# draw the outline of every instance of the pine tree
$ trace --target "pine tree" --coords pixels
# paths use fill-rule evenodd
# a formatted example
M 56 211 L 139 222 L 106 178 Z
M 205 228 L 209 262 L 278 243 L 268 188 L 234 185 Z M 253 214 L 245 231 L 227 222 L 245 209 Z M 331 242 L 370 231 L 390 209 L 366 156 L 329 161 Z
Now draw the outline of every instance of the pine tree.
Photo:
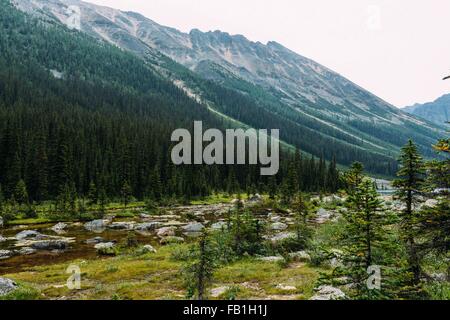
M 423 190 L 424 180 L 424 164 L 416 146 L 411 139 L 403 149 L 399 159 L 401 167 L 397 174 L 398 179 L 394 181 L 393 185 L 397 188 L 396 197 L 405 204 L 405 209 L 400 213 L 402 236 L 407 246 L 409 269 L 413 276 L 411 280 L 412 286 L 418 286 L 420 282 L 421 272 L 420 258 L 415 238 L 417 235 L 417 214 L 415 211 L 415 207 L 419 200 Z

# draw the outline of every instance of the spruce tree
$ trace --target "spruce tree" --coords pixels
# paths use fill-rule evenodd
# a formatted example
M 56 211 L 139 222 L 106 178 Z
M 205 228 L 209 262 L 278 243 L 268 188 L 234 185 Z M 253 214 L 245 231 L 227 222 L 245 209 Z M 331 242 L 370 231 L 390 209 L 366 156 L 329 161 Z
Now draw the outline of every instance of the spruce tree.
M 130 203 L 132 195 L 132 190 L 128 182 L 129 181 L 124 181 L 124 182 L 121 189 L 121 193 L 122 203 L 123 203 L 125 207 Z
M 380 259 L 381 253 L 389 249 L 391 245 L 387 240 L 388 231 L 387 226 L 393 223 L 392 216 L 383 209 L 382 203 L 372 182 L 370 179 L 363 179 L 347 200 L 348 211 L 342 215 L 346 222 L 344 231 L 342 234 L 339 242 L 342 246 L 343 253 L 341 257 L 343 265 L 336 268 L 332 275 L 333 281 L 341 285 L 351 285 L 350 296 L 359 299 L 372 299 L 387 298 L 389 293 L 381 289 L 369 289 L 367 282 L 369 276 L 368 271 L 369 267 L 376 265 L 384 265 L 388 262 Z
M 393 186 L 397 188 L 396 197 L 404 203 L 405 209 L 400 213 L 401 223 L 400 221 L 402 236 L 407 247 L 408 256 L 409 272 L 412 273 L 411 286 L 419 286 L 421 275 L 421 260 L 416 242 L 417 232 L 417 213 L 414 208 L 420 201 L 422 194 L 424 183 L 424 176 L 425 172 L 423 160 L 416 146 L 411 139 L 406 146 L 403 147 L 399 160 L 401 167 L 397 174 L 398 179 L 394 181 Z
M 204 231 L 199 241 L 197 246 L 193 247 L 190 255 L 191 259 L 184 268 L 183 273 L 185 277 L 185 282 L 187 289 L 187 297 L 190 298 L 196 297 L 198 300 L 202 300 L 206 299 L 206 295 L 207 289 L 213 277 L 213 273 L 217 266 L 215 262 L 216 256 L 216 251 L 212 243 L 209 238 L 207 231 Z
M 24 180 L 21 179 L 17 184 L 14 190 L 14 192 L 15 200 L 21 205 L 30 203 L 29 202 L 29 198 L 26 185 L 24 181 Z

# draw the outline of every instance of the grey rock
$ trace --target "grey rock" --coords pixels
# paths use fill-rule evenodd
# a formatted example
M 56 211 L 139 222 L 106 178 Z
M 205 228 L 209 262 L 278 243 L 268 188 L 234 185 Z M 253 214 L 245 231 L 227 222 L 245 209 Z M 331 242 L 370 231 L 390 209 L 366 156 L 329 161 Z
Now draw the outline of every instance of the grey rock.
M 135 225 L 134 229 L 136 230 L 143 231 L 153 231 L 157 229 L 157 228 L 161 226 L 161 223 L 159 222 L 150 222 L 146 223 L 143 223 Z
M 99 243 L 94 246 L 95 249 L 100 251 L 101 250 L 111 249 L 114 248 L 115 244 L 112 242 L 108 242 L 104 243 Z
M 145 254 L 146 253 L 156 253 L 157 251 L 153 246 L 149 245 L 146 245 L 142 247 L 141 252 L 141 253 Z
M 134 223 L 132 222 L 115 222 L 108 225 L 108 228 L 114 230 L 132 230 L 134 227 Z
M 6 259 L 10 258 L 13 254 L 13 252 L 9 250 L 0 250 L 0 260 Z
M 298 252 L 294 252 L 289 254 L 290 257 L 295 260 L 301 262 L 310 262 L 311 260 L 311 256 L 305 251 L 300 251 Z
M 15 238 L 18 240 L 33 239 L 43 239 L 48 237 L 34 230 L 25 230 L 21 232 L 17 234 L 16 234 Z
M 199 223 L 200 222 L 196 222 L 194 223 L 190 223 L 187 225 L 182 227 L 182 229 L 186 232 L 201 232 L 204 228 L 203 224 Z
M 424 206 L 432 208 L 436 207 L 438 205 L 439 201 L 434 199 L 431 199 L 427 200 L 424 204 Z
M 282 284 L 279 284 L 275 287 L 278 289 L 284 291 L 295 291 L 298 289 L 294 286 L 290 286 Z
M 263 197 L 259 194 L 256 194 L 254 195 L 248 199 L 248 202 L 254 204 L 261 203 L 263 201 Z
M 104 231 L 104 230 L 110 222 L 110 220 L 106 220 L 100 219 L 98 220 L 94 220 L 86 223 L 84 226 L 86 230 L 95 232 Z
M 16 283 L 10 279 L 0 277 L 0 296 L 4 296 L 16 290 L 18 287 Z
M 289 226 L 285 224 L 280 222 L 277 222 L 270 225 L 270 229 L 273 230 L 279 231 L 286 230 L 288 227 Z
M 15 251 L 18 253 L 16 254 L 23 255 L 30 255 L 36 253 L 37 250 L 30 247 L 23 247 L 25 248 L 20 248 L 22 249 Z
M 310 300 L 338 300 L 345 299 L 346 297 L 345 293 L 341 290 L 337 288 L 331 286 L 327 286 L 323 285 L 325 286 L 320 286 L 317 290 L 316 288 L 317 294 L 313 296 Z
M 216 298 L 220 297 L 222 295 L 230 289 L 230 287 L 226 286 L 221 286 L 223 287 L 219 287 L 211 289 L 210 293 L 211 297 Z
M 332 214 L 328 211 L 322 208 L 321 208 L 317 211 L 316 218 L 316 222 L 319 223 L 324 223 L 330 220 L 332 216 Z
M 260 257 L 256 260 L 258 260 L 266 262 L 275 262 L 284 261 L 284 258 L 280 256 L 270 256 L 268 257 Z
M 283 241 L 287 239 L 291 239 L 296 237 L 296 234 L 291 232 L 282 232 L 284 233 L 280 233 L 268 239 L 273 243 L 275 243 Z
M 31 244 L 31 248 L 38 250 L 64 250 L 68 248 L 69 242 L 68 240 L 43 240 L 41 241 L 37 241 Z
M 226 229 L 228 225 L 226 222 L 219 222 L 212 224 L 211 227 L 213 230 L 219 230 Z
M 161 238 L 167 237 L 170 236 L 175 236 L 176 227 L 162 227 L 164 228 L 157 229 L 156 232 L 157 236 Z
M 4 221 L 2 217 L 0 217 L 0 228 L 3 228 L 4 224 Z
M 183 243 L 184 242 L 184 238 L 180 237 L 171 236 L 167 237 L 166 237 L 160 240 L 160 244 L 164 245 L 169 244 Z
M 62 231 L 67 228 L 68 225 L 64 223 L 59 223 L 57 224 L 50 229 L 52 230 L 58 233 L 58 232 Z
M 105 241 L 104 240 L 102 237 L 97 237 L 90 239 L 86 240 L 86 243 L 89 244 L 97 244 Z

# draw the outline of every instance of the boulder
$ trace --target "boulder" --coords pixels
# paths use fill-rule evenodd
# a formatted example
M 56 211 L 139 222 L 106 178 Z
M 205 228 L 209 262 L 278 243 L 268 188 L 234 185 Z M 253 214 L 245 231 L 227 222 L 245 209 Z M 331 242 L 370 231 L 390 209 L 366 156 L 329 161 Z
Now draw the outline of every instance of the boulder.
M 50 229 L 57 233 L 61 231 L 62 231 L 67 228 L 68 225 L 64 223 L 59 223 L 55 225 Z
M 17 234 L 16 234 L 15 238 L 18 240 L 33 239 L 43 239 L 48 237 L 34 230 L 24 230 Z
M 3 228 L 4 224 L 4 221 L 2 217 L 0 217 L 0 228 Z
M 96 249 L 98 254 L 103 255 L 116 255 L 115 244 L 112 242 L 109 242 L 105 243 L 100 243 L 95 245 L 95 249 Z
M 104 239 L 101 237 L 97 237 L 90 239 L 86 240 L 86 244 L 96 244 L 104 242 Z
M 227 223 L 222 221 L 223 222 L 218 222 L 211 225 L 211 228 L 214 230 L 220 230 L 225 229 L 229 226 L 228 225 Z
M 149 253 L 156 253 L 157 251 L 153 246 L 149 245 L 146 245 L 142 247 L 141 252 L 142 253 L 144 254 Z
M 427 200 L 424 204 L 424 206 L 432 208 L 436 207 L 438 205 L 439 201 L 435 199 L 431 199 Z
M 69 243 L 69 241 L 60 239 L 61 240 L 48 240 L 36 241 L 31 244 L 31 248 L 38 250 L 64 250 L 68 247 Z
M 20 248 L 22 249 L 15 251 L 18 253 L 16 254 L 23 255 L 30 255 L 36 253 L 37 250 L 30 247 L 23 247 L 25 248 Z
M 170 236 L 175 236 L 176 227 L 162 227 L 164 228 L 157 229 L 156 232 L 158 237 L 162 238 Z
M 134 227 L 134 223 L 132 222 L 115 222 L 108 225 L 108 228 L 114 230 L 132 230 Z
M 203 224 L 202 224 L 198 222 L 193 222 L 195 223 L 191 223 L 181 228 L 186 232 L 201 232 L 204 228 Z
M 270 228 L 271 230 L 280 231 L 286 230 L 288 227 L 289 226 L 285 224 L 280 222 L 277 222 L 270 225 Z
M 135 225 L 134 229 L 140 231 L 153 231 L 162 225 L 161 224 L 160 222 L 149 222 L 147 223 L 143 223 Z
M 263 201 L 263 197 L 259 194 L 256 194 L 254 195 L 248 199 L 248 202 L 254 204 L 261 203 Z
M 211 297 L 216 298 L 220 297 L 221 296 L 225 293 L 231 288 L 227 286 L 221 286 L 223 287 L 219 287 L 211 289 L 210 293 Z
M 18 288 L 17 284 L 13 281 L 10 279 L 0 277 L 0 296 L 4 296 L 12 292 Z
M 328 211 L 322 208 L 321 208 L 317 211 L 316 218 L 316 222 L 322 224 L 320 223 L 324 223 L 330 220 L 332 216 L 332 214 Z
M 325 203 L 342 202 L 343 200 L 343 199 L 336 195 L 333 195 L 325 197 L 323 199 L 324 204 Z
M 278 289 L 284 291 L 295 291 L 298 289 L 294 286 L 290 286 L 282 284 L 279 284 L 275 287 Z
M 0 235 L 0 243 L 3 242 L 7 241 L 7 239 Z
M 270 217 L 271 222 L 278 223 L 276 222 L 281 222 L 282 218 L 279 216 L 274 216 Z
M 13 254 L 13 252 L 9 250 L 0 250 L 0 260 L 6 259 L 10 258 Z
M 270 256 L 268 257 L 261 257 L 256 260 L 258 260 L 266 262 L 275 262 L 284 261 L 284 258 L 280 256 Z
M 104 230 L 110 222 L 110 220 L 104 219 L 106 220 L 100 219 L 99 220 L 95 220 L 85 223 L 84 227 L 85 227 L 86 230 L 96 232 L 100 231 L 104 231 Z
M 289 254 L 290 257 L 296 261 L 303 262 L 310 262 L 311 260 L 311 256 L 305 251 L 297 251 L 299 252 L 294 252 Z
M 341 290 L 337 288 L 330 286 L 323 285 L 316 289 L 317 293 L 317 294 L 313 296 L 310 300 L 338 300 L 345 299 L 346 297 L 345 293 Z
M 277 243 L 283 241 L 287 239 L 291 239 L 296 237 L 296 234 L 291 232 L 283 232 L 285 233 L 280 233 L 268 239 L 273 243 Z
M 183 243 L 184 242 L 184 238 L 180 237 L 172 236 L 168 236 L 170 237 L 166 237 L 160 240 L 160 244 L 164 245 L 169 244 Z

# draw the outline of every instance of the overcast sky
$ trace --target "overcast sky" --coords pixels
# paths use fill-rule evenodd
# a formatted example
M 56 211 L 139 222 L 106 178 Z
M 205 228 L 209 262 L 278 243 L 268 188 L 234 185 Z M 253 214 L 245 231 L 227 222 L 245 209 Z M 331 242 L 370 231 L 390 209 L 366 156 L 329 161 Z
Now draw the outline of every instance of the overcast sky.
M 328 67 L 398 107 L 431 101 L 446 93 L 450 93 L 450 79 L 446 83 L 440 79 L 450 74 L 450 1 L 445 0 L 248 0 L 87 0 L 87 1 L 120 9 L 139 12 L 158 23 L 176 28 L 187 33 L 195 27 L 203 31 L 220 30 L 235 34 L 241 34 L 253 41 L 276 41 L 291 49 Z

